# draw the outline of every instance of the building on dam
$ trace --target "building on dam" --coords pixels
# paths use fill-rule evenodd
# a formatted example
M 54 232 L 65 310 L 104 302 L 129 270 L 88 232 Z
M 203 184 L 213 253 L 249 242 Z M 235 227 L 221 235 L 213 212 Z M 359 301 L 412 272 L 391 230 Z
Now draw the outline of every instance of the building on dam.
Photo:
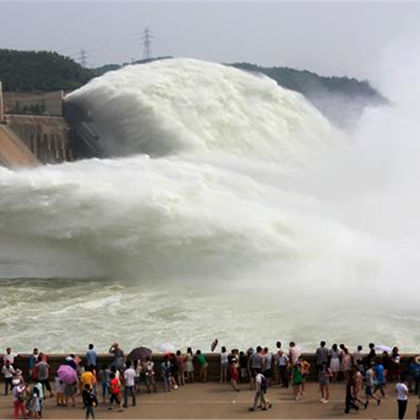
M 51 164 L 74 160 L 78 158 L 96 156 L 100 154 L 95 143 L 98 137 L 93 127 L 89 127 L 89 121 L 81 121 L 70 112 L 65 112 L 63 91 L 49 92 L 3 92 L 0 80 L 0 164 L 10 168 L 29 167 L 47 163 Z

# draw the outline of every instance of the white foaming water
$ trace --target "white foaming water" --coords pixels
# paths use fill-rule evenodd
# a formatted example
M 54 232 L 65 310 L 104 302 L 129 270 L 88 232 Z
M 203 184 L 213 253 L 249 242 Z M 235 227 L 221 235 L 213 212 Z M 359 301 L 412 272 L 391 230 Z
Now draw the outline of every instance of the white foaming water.
M 255 341 L 272 342 L 278 338 L 293 338 L 311 347 L 322 336 L 356 344 L 373 339 L 406 345 L 405 349 L 413 350 L 419 334 L 407 327 L 420 318 L 418 312 L 391 306 L 385 295 L 395 296 L 395 283 L 419 291 L 412 278 L 419 260 L 417 253 L 420 231 L 416 216 L 418 201 L 412 194 L 411 166 L 403 170 L 390 151 L 408 151 L 388 137 L 378 138 L 371 121 L 384 114 L 368 115 L 360 132 L 350 140 L 335 130 L 301 95 L 279 88 L 273 81 L 228 67 L 195 60 L 167 60 L 108 73 L 68 96 L 66 100 L 84 106 L 99 128 L 108 153 L 121 158 L 95 159 L 16 172 L 0 169 L 0 230 L 0 272 L 4 280 L 0 313 L 4 334 L 18 348 L 36 344 L 48 350 L 81 349 L 91 339 L 104 346 L 118 338 L 126 347 L 143 343 L 154 347 L 167 340 L 183 345 L 207 346 L 216 335 L 228 345 L 255 345 Z M 366 318 L 379 332 L 364 331 Z M 82 325 L 77 333 L 66 324 Z M 392 326 L 390 330 L 380 331 L 380 325 Z M 51 332 L 48 338 L 41 334 L 47 328 Z M 36 322 L 25 325 L 30 316 Z

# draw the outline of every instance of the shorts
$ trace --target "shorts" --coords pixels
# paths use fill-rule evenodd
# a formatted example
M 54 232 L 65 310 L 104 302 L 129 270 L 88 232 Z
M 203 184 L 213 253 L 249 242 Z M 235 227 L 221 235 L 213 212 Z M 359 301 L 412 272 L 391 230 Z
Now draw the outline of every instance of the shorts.
M 261 369 L 259 368 L 251 368 L 252 377 L 255 378 L 258 373 L 261 373 Z
M 372 388 L 371 386 L 367 386 L 366 385 L 365 390 L 366 395 L 371 396 L 373 396 Z
M 272 369 L 268 369 L 264 371 L 263 374 L 267 379 L 270 379 L 272 376 Z

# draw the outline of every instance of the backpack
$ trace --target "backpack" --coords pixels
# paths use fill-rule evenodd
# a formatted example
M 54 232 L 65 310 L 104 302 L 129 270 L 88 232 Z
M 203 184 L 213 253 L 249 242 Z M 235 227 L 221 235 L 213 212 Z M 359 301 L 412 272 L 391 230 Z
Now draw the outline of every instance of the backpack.
M 263 375 L 261 375 L 261 391 L 264 393 L 268 392 L 267 391 L 268 385 L 266 377 Z

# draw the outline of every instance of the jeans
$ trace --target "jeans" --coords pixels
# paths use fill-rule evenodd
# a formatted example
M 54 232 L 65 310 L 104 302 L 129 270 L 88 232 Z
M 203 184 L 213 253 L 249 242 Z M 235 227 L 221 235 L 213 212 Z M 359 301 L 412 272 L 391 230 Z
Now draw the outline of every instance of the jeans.
M 89 414 L 94 420 L 95 418 L 95 416 L 93 406 L 89 405 L 91 406 L 86 406 L 86 420 L 89 418 Z
M 12 379 L 13 379 L 11 376 L 10 378 L 6 378 L 4 379 L 5 385 L 5 394 L 7 397 L 8 393 L 8 389 L 12 390 Z
M 126 386 L 124 389 L 124 407 L 127 407 L 128 399 L 128 395 L 130 391 L 132 398 L 132 406 L 135 406 L 136 404 L 136 399 L 135 390 L 134 386 Z

